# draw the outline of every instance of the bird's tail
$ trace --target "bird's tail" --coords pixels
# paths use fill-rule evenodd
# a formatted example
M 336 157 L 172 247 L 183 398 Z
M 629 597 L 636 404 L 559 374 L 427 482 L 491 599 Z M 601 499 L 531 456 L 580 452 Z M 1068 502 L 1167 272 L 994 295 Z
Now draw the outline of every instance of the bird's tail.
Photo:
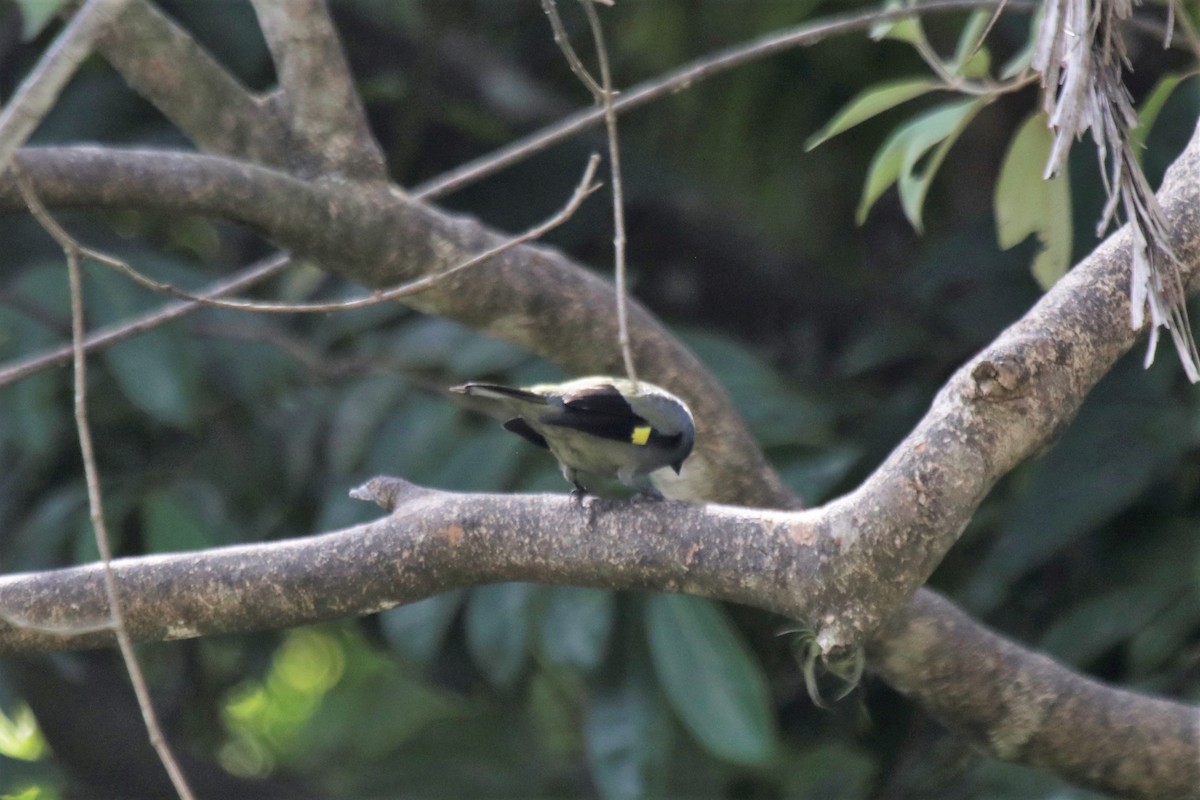
M 449 391 L 467 396 L 503 400 L 512 400 L 540 405 L 546 405 L 548 401 L 543 395 L 517 388 L 497 384 L 481 383 L 467 383 L 460 386 L 452 387 Z

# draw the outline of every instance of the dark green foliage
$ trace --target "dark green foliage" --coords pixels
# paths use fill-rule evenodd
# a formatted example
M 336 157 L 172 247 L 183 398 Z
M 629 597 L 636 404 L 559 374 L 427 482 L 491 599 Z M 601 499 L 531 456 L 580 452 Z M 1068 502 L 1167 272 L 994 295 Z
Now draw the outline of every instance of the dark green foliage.
M 245 777 L 294 775 L 335 797 L 815 797 L 921 796 L 895 754 L 916 741 L 915 711 L 870 680 L 828 712 L 813 706 L 784 630 L 794 623 L 689 597 L 505 584 L 455 592 L 339 626 L 166 646 L 153 676 L 184 748 Z M 1035 97 L 1028 93 L 990 106 L 964 130 L 921 195 L 925 236 L 913 235 L 895 191 L 883 192 L 859 229 L 853 221 L 873 155 L 897 126 L 948 98 L 914 97 L 912 114 L 885 111 L 805 154 L 804 143 L 864 87 L 925 72 L 907 44 L 850 37 L 781 55 L 684 92 L 623 120 L 633 292 L 675 329 L 722 382 L 784 479 L 812 504 L 853 488 L 913 426 L 949 373 L 1025 311 L 1041 291 L 1029 271 L 1034 242 L 999 251 L 991 208 L 996 170 Z M 343 314 L 281 318 L 205 310 L 89 359 L 90 406 L 114 547 L 125 555 L 306 535 L 373 518 L 379 510 L 346 497 L 347 489 L 380 472 L 451 490 L 566 492 L 553 458 L 452 404 L 440 390 L 468 379 L 524 384 L 562 375 L 517 348 L 391 304 Z M 1198 700 L 1196 640 L 1200 639 L 1199 402 L 1165 349 L 1149 373 L 1133 353 L 1100 385 L 1055 448 L 1002 481 L 933 582 L 1004 633 L 1107 680 Z M 344 1 L 331 4 L 394 176 L 410 186 L 589 102 L 561 61 L 537 3 Z M 9 573 L 95 559 L 71 414 L 71 369 L 58 367 L 0 389 L 0 565 Z M 697 56 L 847 3 L 618 3 L 609 32 L 618 82 L 624 87 Z M 145 214 L 72 212 L 61 218 L 86 243 L 121 254 L 157 278 L 196 288 L 262 255 L 262 243 L 219 224 Z M 44 235 L 26 219 L 0 218 L 0 358 L 5 364 L 68 340 L 66 268 Z M 174 143 L 179 138 L 108 69 L 89 64 L 40 130 L 38 142 Z M 444 201 L 502 229 L 521 230 L 561 204 L 597 135 L 583 136 Z M 269 61 L 249 8 L 180 2 L 168 7 L 253 86 L 271 85 Z M 1087 797 L 1038 772 L 964 759 L 946 780 L 948 797 Z M 111 323 L 166 301 L 94 264 L 86 267 L 89 326 Z M 611 243 L 606 198 L 597 197 L 549 240 L 599 270 L 609 270 Z M 1148 140 L 1147 162 L 1160 170 L 1196 118 L 1197 81 L 1176 88 Z M 1098 190 L 1089 149 L 1071 164 L 1076 258 L 1091 249 Z M 251 294 L 292 300 L 341 298 L 357 291 L 300 266 Z M 0 795 L 34 784 L 65 788 L 73 765 L 0 757 Z M 504 96 L 491 69 L 437 47 L 450 32 L 524 76 L 528 90 Z M 997 64 L 1020 48 L 1025 21 L 999 24 L 989 40 Z M 31 688 L 6 667 L 0 674 L 0 709 L 13 718 Z M 36 55 L 39 39 L 0 58 L 0 87 L 9 88 Z M 954 52 L 962 16 L 930 26 L 942 52 Z M 573 4 L 560 2 L 576 40 L 585 41 Z M 46 680 L 67 680 L 75 662 L 58 664 Z M 1171 64 L 1150 62 L 1136 74 L 1158 74 Z

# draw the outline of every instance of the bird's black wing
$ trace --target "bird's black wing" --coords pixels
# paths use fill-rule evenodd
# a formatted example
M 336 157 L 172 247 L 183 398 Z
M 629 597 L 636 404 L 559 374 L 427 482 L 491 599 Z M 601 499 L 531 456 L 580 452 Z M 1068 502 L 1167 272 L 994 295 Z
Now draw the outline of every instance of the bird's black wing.
M 634 412 L 630 405 L 615 387 L 609 384 L 586 387 L 562 396 L 563 406 L 561 410 L 543 415 L 539 419 L 541 423 L 574 429 L 602 438 L 626 442 L 636 441 L 635 434 L 640 429 L 646 430 L 639 443 L 644 445 L 646 436 L 650 435 L 650 426 L 644 418 Z
M 503 423 L 503 427 L 507 430 L 516 434 L 535 445 L 549 450 L 549 446 L 545 438 L 531 427 L 523 418 L 517 417 L 509 420 Z

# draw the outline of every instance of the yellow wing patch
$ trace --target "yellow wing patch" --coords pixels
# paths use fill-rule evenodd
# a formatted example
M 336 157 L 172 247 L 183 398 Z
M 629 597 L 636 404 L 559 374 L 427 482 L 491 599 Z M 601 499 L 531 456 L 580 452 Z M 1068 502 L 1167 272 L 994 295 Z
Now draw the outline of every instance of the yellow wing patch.
M 653 429 L 649 426 L 638 426 L 633 429 L 631 436 L 631 442 L 636 445 L 646 445 Z

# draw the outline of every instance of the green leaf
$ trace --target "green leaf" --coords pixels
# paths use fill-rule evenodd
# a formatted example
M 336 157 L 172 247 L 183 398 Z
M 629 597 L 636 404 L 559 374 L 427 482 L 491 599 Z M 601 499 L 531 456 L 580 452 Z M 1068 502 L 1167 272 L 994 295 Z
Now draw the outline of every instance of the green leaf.
M 10 442 L 22 454 L 39 459 L 56 457 L 60 443 L 72 423 L 71 394 L 72 372 L 68 368 L 45 370 L 25 377 L 0 395 L 0 446 Z M 11 360 L 59 346 L 66 341 L 62 332 L 51 328 L 49 321 L 69 307 L 65 267 L 60 263 L 51 262 L 33 265 L 25 269 L 8 289 L 17 296 L 28 298 L 45 316 L 23 313 L 10 306 L 0 306 L 0 358 Z
M 431 666 L 440 650 L 451 625 L 466 596 L 465 591 L 457 590 L 383 611 L 379 615 L 382 633 L 390 649 L 402 657 L 427 669 Z
M 395 416 L 406 383 L 392 375 L 369 377 L 348 387 L 341 394 L 329 426 L 328 455 L 331 471 L 339 475 L 347 474 L 358 468 L 375 442 L 378 432 L 385 422 Z
M 870 28 L 869 37 L 874 41 L 889 39 L 914 44 L 924 40 L 925 36 L 920 23 L 920 17 L 914 12 L 913 16 L 877 23 Z M 907 4 L 902 0 L 889 0 L 884 6 L 884 10 L 890 10 L 903 7 Z
M 1150 132 L 1160 113 L 1173 92 L 1184 80 L 1193 75 L 1168 74 L 1161 77 L 1150 94 L 1143 102 L 1138 114 L 1139 118 L 1138 126 L 1130 133 L 1130 140 L 1134 153 L 1140 158 Z
M 861 92 L 832 117 L 828 123 L 806 141 L 805 150 L 810 151 L 827 140 L 873 117 L 905 102 L 942 87 L 939 82 L 931 78 L 917 77 L 901 79 L 877 85 Z
M 976 10 L 970 15 L 959 36 L 954 56 L 947 66 L 953 73 L 967 77 L 980 77 L 986 73 L 986 66 L 979 72 L 981 55 L 984 62 L 991 61 L 982 45 L 983 37 L 987 31 L 994 12 L 990 10 Z
M 863 192 L 856 214 L 856 222 L 862 225 L 870 209 L 882 194 L 897 181 L 901 181 L 901 194 L 906 213 L 916 228 L 920 231 L 920 206 L 929 183 L 953 141 L 982 105 L 982 100 L 966 99 L 940 105 L 923 113 L 894 131 L 877 151 L 868 170 Z M 943 146 L 929 160 L 924 175 L 913 179 L 913 171 L 923 155 L 940 142 Z
M 547 606 L 540 633 L 541 650 L 546 659 L 553 663 L 588 673 L 598 668 L 607 653 L 614 620 L 615 597 L 611 592 L 597 589 L 569 587 L 554 587 L 548 590 Z
M 1030 16 L 1026 40 L 1022 48 L 1009 59 L 1000 70 L 999 76 L 1000 80 L 1009 80 L 1024 71 L 1030 66 L 1037 39 L 1039 25 L 1042 15 L 1038 13 Z
M 186 499 L 173 491 L 157 490 L 149 493 L 141 503 L 141 517 L 147 550 L 153 553 L 196 551 L 214 544 L 210 529 Z
M 985 78 L 989 74 L 991 67 L 991 55 L 989 50 L 985 47 L 980 47 L 968 61 L 967 63 L 958 68 L 957 72 L 963 77 L 976 80 Z
M 1200 586 L 1171 603 L 1144 626 L 1133 634 L 1128 646 L 1130 668 L 1134 676 L 1142 677 L 1169 664 L 1173 658 L 1183 658 L 1188 649 L 1189 643 L 1195 640 L 1195 632 L 1200 626 Z
M 715 334 L 710 330 L 681 330 L 681 335 L 689 349 L 710 369 L 727 389 L 736 406 L 741 410 L 751 431 L 761 446 L 808 446 L 822 448 L 832 446 L 834 415 L 832 409 L 815 392 L 805 391 L 794 381 L 786 379 L 758 353 L 728 337 Z
M 645 618 L 651 657 L 660 683 L 673 709 L 701 745 L 713 755 L 742 765 L 763 765 L 772 759 L 777 749 L 777 731 L 764 673 L 723 612 L 715 603 L 701 598 L 672 594 L 656 594 L 647 597 Z
M 1069 269 L 1072 240 L 1072 227 L 1069 180 L 1065 166 L 1061 175 L 1049 180 L 1043 179 L 1043 172 L 1053 144 L 1053 136 L 1048 128 L 1045 115 L 1039 112 L 1031 116 L 1023 123 L 1014 136 L 1001 167 L 994 194 L 994 209 L 999 247 L 1009 249 L 1035 233 L 1041 246 L 1032 265 L 1033 275 L 1043 289 L 1048 289 Z
M 102 355 L 125 397 L 137 407 L 164 423 L 186 427 L 196 418 L 199 389 L 199 370 L 192 341 L 187 341 L 177 324 L 156 328 L 106 349 Z M 106 270 L 94 270 L 87 273 L 84 286 L 86 308 L 94 324 L 107 324 L 125 320 L 148 306 L 147 292 L 123 277 Z
M 1078 604 L 1059 617 L 1041 639 L 1041 649 L 1068 663 L 1082 666 L 1138 633 L 1171 599 L 1160 587 L 1131 586 L 1116 589 L 1106 594 L 1088 599 Z
M 1187 428 L 1188 411 L 1176 403 L 1156 400 L 1143 381 L 1140 392 L 1115 394 L 1116 380 L 1111 375 L 1109 382 L 1100 384 L 1056 446 L 1039 460 L 1027 465 L 1016 476 L 1020 490 L 1010 505 L 1003 524 L 987 553 L 980 558 L 964 599 L 972 610 L 984 614 L 1001 603 L 1016 580 L 1046 563 L 1080 537 L 1094 530 L 1122 511 L 1165 470 L 1170 470 L 1191 444 L 1178 432 Z M 1125 369 L 1140 372 L 1140 365 L 1132 362 Z
M 28 42 L 37 36 L 54 16 L 65 4 L 67 0 L 16 0 L 22 16 L 22 41 Z
M 881 195 L 897 181 L 902 167 L 906 140 L 905 129 L 901 128 L 893 132 L 876 152 L 869 167 L 858 207 L 856 211 L 856 224 L 861 225 L 866 221 L 867 214 Z
M 630 635 L 594 683 L 585 709 L 584 728 L 586 753 L 590 770 L 600 796 L 605 800 L 630 800 L 662 796 L 667 785 L 675 730 L 667 703 L 656 682 L 643 638 Z
M 983 98 L 978 98 L 949 103 L 918 118 L 904 149 L 904 156 L 898 180 L 898 187 L 902 206 L 908 219 L 918 233 L 923 231 L 922 214 L 923 204 L 930 185 L 946 155 L 961 133 L 986 102 Z M 924 158 L 924 168 L 917 173 L 917 167 Z M 932 147 L 933 151 L 926 160 L 925 155 Z
M 6 571 L 30 571 L 50 568 L 61 565 L 66 545 L 86 523 L 89 514 L 86 493 L 82 479 L 75 483 L 66 483 L 48 491 L 37 499 L 6 544 Z
M 502 688 L 511 687 L 520 675 L 528 654 L 528 621 L 531 608 L 540 587 L 525 583 L 506 583 L 480 587 L 472 590 L 465 617 L 467 647 L 476 665 L 495 686 Z

